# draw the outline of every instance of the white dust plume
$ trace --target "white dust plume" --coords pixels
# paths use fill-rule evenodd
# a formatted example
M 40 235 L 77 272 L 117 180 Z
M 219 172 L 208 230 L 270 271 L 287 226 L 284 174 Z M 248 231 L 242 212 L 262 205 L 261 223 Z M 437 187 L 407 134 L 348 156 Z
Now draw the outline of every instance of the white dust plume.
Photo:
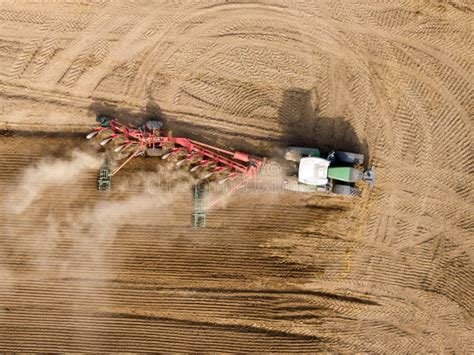
M 11 193 L 7 196 L 6 201 L 4 206 L 7 212 L 12 212 L 16 214 L 24 212 L 33 202 L 39 198 L 47 188 L 53 185 L 63 185 L 71 183 L 78 178 L 81 173 L 88 169 L 95 169 L 99 168 L 103 160 L 102 156 L 89 154 L 82 151 L 75 150 L 71 154 L 71 158 L 53 159 L 44 159 L 33 166 L 26 169 L 21 178 L 19 185 L 13 188 Z

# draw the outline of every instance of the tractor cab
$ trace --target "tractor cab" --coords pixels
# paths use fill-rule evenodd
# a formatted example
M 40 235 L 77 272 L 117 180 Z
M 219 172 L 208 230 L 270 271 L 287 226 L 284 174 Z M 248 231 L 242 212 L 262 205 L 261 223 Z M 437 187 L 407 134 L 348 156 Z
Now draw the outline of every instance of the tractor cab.
M 325 186 L 328 182 L 328 168 L 331 163 L 327 160 L 322 158 L 312 157 L 301 158 L 298 171 L 298 179 L 300 183 L 317 186 Z

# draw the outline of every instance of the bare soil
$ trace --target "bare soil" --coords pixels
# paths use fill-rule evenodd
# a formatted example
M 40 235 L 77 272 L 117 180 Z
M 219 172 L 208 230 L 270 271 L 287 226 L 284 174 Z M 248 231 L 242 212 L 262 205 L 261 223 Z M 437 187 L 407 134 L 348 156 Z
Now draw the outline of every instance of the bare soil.
M 241 2 L 218 1 L 158 2 L 141 0 L 101 2 L 69 1 L 4 1 L 0 3 L 0 191 L 0 351 L 103 351 L 339 352 L 472 353 L 474 281 L 473 262 L 474 202 L 472 34 L 473 8 L 469 1 L 329 1 L 307 2 L 269 1 Z M 158 116 L 175 132 L 228 148 L 274 158 L 288 145 L 304 145 L 364 152 L 377 172 L 376 188 L 355 199 L 311 196 L 248 188 L 208 214 L 207 229 L 191 229 L 192 196 L 188 188 L 155 188 L 156 161 L 136 159 L 115 179 L 111 195 L 96 192 L 96 169 L 86 169 L 66 184 L 47 183 L 31 182 L 31 189 L 41 188 L 41 194 L 21 213 L 15 214 L 9 197 L 19 190 L 25 171 L 46 157 L 64 158 L 74 148 L 97 154 L 81 137 L 93 126 L 95 113 L 109 114 L 134 122 Z

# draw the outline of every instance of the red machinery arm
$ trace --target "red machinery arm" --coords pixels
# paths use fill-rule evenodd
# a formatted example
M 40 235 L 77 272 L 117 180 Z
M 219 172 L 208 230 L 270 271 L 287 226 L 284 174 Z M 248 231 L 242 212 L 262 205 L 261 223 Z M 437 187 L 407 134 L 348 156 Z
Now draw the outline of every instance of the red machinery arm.
M 228 172 L 228 178 L 233 178 L 239 176 L 243 176 L 247 179 L 256 177 L 265 160 L 263 158 L 253 157 L 245 153 L 235 151 L 235 152 L 223 149 L 182 137 L 173 137 L 160 129 L 147 129 L 143 126 L 136 128 L 125 125 L 115 120 L 109 120 L 101 124 L 95 131 L 90 133 L 86 138 L 93 138 L 97 133 L 110 130 L 111 134 L 101 141 L 100 145 L 104 145 L 115 139 L 120 139 L 124 142 L 121 147 L 117 147 L 119 151 L 124 147 L 135 145 L 137 148 L 120 167 L 111 174 L 114 175 L 134 157 L 140 153 L 145 151 L 149 148 L 157 148 L 170 149 L 165 155 L 180 154 L 185 154 L 184 160 L 189 161 L 197 166 L 208 166 L 212 164 L 214 167 L 214 172 Z

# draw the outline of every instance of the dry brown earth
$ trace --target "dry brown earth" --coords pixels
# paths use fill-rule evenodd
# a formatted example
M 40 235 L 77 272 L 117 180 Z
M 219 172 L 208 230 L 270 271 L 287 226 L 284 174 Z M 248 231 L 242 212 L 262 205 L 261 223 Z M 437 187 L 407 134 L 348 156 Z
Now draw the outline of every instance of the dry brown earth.
M 468 1 L 209 1 L 4 1 L 0 1 L 0 127 L 5 134 L 0 139 L 0 188 L 3 203 L 0 226 L 0 351 L 314 351 L 402 353 L 473 353 L 473 201 L 473 5 Z M 194 230 L 190 227 L 191 195 L 186 191 L 150 195 L 149 178 L 153 176 L 154 163 L 136 160 L 114 183 L 114 193 L 106 198 L 95 191 L 95 171 L 87 168 L 65 185 L 32 180 L 32 188 L 44 187 L 39 196 L 16 215 L 9 198 L 15 195 L 17 208 L 32 193 L 19 187 L 24 170 L 45 156 L 62 156 L 76 145 L 90 151 L 74 133 L 85 133 L 94 123 L 94 114 L 99 111 L 133 118 L 159 114 L 172 129 L 223 146 L 271 156 L 287 144 L 303 144 L 363 151 L 377 170 L 377 186 L 357 200 L 318 198 L 282 193 L 262 194 L 251 189 L 210 213 L 207 229 Z M 50 180 L 69 171 L 56 169 Z

